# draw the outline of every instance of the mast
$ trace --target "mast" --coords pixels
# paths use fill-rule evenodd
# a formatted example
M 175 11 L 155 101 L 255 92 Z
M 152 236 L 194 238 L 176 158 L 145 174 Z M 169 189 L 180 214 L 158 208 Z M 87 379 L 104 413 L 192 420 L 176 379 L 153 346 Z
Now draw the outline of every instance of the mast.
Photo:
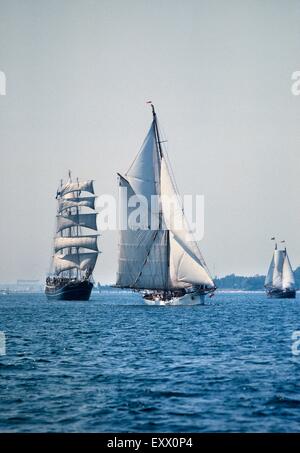
M 79 227 L 77 224 L 75 228 L 76 230 L 76 236 L 79 237 Z M 76 277 L 78 281 L 79 275 L 79 270 L 80 269 L 76 268 Z M 77 217 L 79 213 L 79 208 L 80 207 L 76 206 L 76 213 Z M 76 252 L 78 258 L 79 251 L 79 247 L 76 247 Z M 79 198 L 80 191 L 76 191 L 76 197 Z M 77 176 L 76 180 L 78 185 L 79 185 L 79 181 Z M 81 275 L 80 276 L 81 278 Z
M 151 102 L 152 113 L 153 115 L 154 127 L 156 138 L 157 147 L 160 159 L 163 157 L 163 153 L 162 150 L 160 137 L 157 122 L 157 118 L 154 106 Z
M 68 236 L 71 237 L 72 235 L 72 227 L 68 228 Z M 72 182 L 71 175 L 71 171 L 69 168 L 68 173 L 70 183 Z M 69 275 L 69 279 L 71 279 L 72 272 L 71 268 L 68 273 Z M 69 254 L 72 254 L 72 247 L 70 247 L 69 252 Z M 70 208 L 70 213 L 72 213 L 72 208 Z
M 167 263 L 166 280 L 166 288 L 169 288 L 169 284 L 170 266 L 170 234 L 169 230 L 166 231 L 167 237 L 166 236 L 167 244 Z
M 154 129 L 158 153 L 160 164 L 163 157 L 163 153 L 161 145 L 161 141 L 157 122 L 157 116 L 156 114 L 154 105 L 151 103 L 152 112 L 153 116 Z M 169 279 L 170 257 L 170 236 L 168 228 L 166 231 L 167 255 L 166 270 L 166 274 L 165 289 L 168 290 L 169 288 Z M 162 217 L 163 213 L 162 212 L 161 204 L 160 202 L 159 221 L 159 230 L 163 229 L 162 228 Z M 159 196 L 161 196 L 161 178 L 159 173 Z
M 159 182 L 159 196 L 161 196 L 161 176 L 160 174 L 161 162 L 163 155 L 160 138 L 157 122 L 157 118 L 154 106 L 151 102 L 151 104 L 153 119 L 154 130 L 156 145 L 156 147 L 158 155 L 158 161 L 160 162 L 159 169 L 159 176 L 158 174 Z M 161 206 L 160 204 L 159 219 L 159 229 L 162 229 L 162 213 Z

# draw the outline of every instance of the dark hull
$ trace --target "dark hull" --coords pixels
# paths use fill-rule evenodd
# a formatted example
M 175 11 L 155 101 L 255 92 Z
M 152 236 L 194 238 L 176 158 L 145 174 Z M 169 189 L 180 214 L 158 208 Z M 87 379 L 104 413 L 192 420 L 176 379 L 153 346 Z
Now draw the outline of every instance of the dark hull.
M 268 298 L 287 299 L 294 299 L 296 296 L 296 291 L 294 290 L 284 290 L 272 289 L 268 289 L 266 290 Z
M 61 284 L 56 285 L 52 284 L 46 285 L 45 292 L 46 295 L 49 300 L 76 300 L 85 301 L 89 300 L 93 285 L 90 281 L 84 281 L 80 282 L 72 282 Z

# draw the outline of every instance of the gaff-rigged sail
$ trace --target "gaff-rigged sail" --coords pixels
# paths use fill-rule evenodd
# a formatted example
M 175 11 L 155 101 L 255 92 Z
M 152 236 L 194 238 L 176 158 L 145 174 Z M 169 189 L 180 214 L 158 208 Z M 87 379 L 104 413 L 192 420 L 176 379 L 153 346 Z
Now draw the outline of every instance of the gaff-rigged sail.
M 122 201 L 127 204 L 127 220 L 134 208 L 128 207 L 128 202 L 131 196 L 136 195 L 146 197 L 148 204 L 148 214 L 149 226 L 135 230 L 126 227 L 120 231 L 119 248 L 119 261 L 117 279 L 117 286 L 140 289 L 169 290 L 201 285 L 206 290 L 214 289 L 215 285 L 210 275 L 197 243 L 190 232 L 180 204 L 179 197 L 174 186 L 168 166 L 161 145 L 155 112 L 153 107 L 153 119 L 148 133 L 140 151 L 125 175 L 119 177 L 119 187 L 127 190 L 127 199 Z M 172 217 L 164 200 L 164 196 L 176 198 Z M 151 211 L 151 196 L 160 196 L 160 205 L 156 212 Z M 150 219 L 156 225 L 156 229 L 151 228 Z M 179 223 L 180 227 L 176 228 Z
M 274 251 L 272 258 L 267 275 L 265 281 L 265 288 L 274 288 L 280 290 L 295 289 L 295 281 L 293 272 L 288 255 L 286 249 L 282 250 L 278 250 L 277 247 Z

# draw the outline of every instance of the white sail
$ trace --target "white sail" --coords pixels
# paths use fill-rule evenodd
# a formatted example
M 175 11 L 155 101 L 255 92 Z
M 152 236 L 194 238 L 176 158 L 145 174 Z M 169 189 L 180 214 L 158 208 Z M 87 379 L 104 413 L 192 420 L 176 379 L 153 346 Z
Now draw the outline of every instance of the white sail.
M 151 204 L 151 196 L 156 195 L 169 196 L 175 196 L 175 211 L 170 214 L 162 197 L 161 206 L 155 214 L 158 221 L 156 230 L 147 229 L 133 230 L 129 229 L 120 231 L 119 256 L 119 267 L 117 277 L 117 286 L 132 287 L 140 289 L 164 290 L 202 285 L 203 289 L 214 288 L 214 284 L 196 242 L 189 233 L 187 223 L 185 219 L 164 158 L 160 147 L 155 114 L 154 119 L 141 149 L 133 163 L 126 174 L 126 178 L 120 177 L 120 187 L 127 187 L 127 198 L 133 195 L 142 195 L 147 198 L 150 214 Z M 182 220 L 178 229 L 174 227 L 178 220 Z M 129 207 L 127 216 L 130 217 L 131 211 Z
M 58 207 L 58 212 L 61 212 L 69 208 L 76 207 L 87 207 L 93 209 L 95 208 L 95 197 L 83 197 L 77 198 L 79 197 L 75 197 L 73 198 L 61 198 L 58 200 L 58 204 L 59 208 Z
M 285 253 L 283 250 L 275 250 L 274 253 L 274 261 L 273 282 L 273 286 L 278 289 L 282 289 L 282 277 L 283 265 Z
M 73 269 L 78 269 L 82 271 L 88 270 L 92 272 L 95 266 L 98 257 L 98 253 L 79 253 L 77 254 L 69 254 L 62 256 L 55 255 L 53 259 L 54 269 L 55 274 L 58 275 L 62 272 Z
M 98 236 L 92 235 L 91 236 L 69 237 L 56 237 L 54 241 L 54 251 L 57 252 L 65 248 L 78 247 L 84 248 L 96 251 L 98 251 L 97 240 Z
M 273 282 L 274 266 L 274 256 L 273 254 L 272 258 L 267 275 L 265 281 L 265 286 L 272 286 Z
M 198 262 L 185 250 L 181 246 L 172 233 L 170 236 L 170 286 L 176 288 L 187 287 L 193 285 L 199 286 L 203 285 L 207 288 L 212 288 L 214 285 L 209 275 L 199 262 Z
M 293 272 L 287 253 L 285 253 L 284 262 L 283 261 L 282 281 L 282 288 L 285 289 L 295 289 L 295 281 Z
M 68 182 L 61 188 L 58 194 L 62 197 L 66 194 L 73 192 L 80 191 L 90 192 L 90 193 L 94 194 L 93 181 L 91 180 L 87 180 L 89 181 Z
M 79 226 L 92 229 L 97 230 L 96 218 L 97 214 L 98 213 L 91 213 L 89 214 L 75 214 L 66 216 L 62 215 L 58 215 L 57 218 L 57 232 L 59 232 L 67 228 L 70 228 L 75 226 Z
M 158 230 L 153 232 L 154 234 L 150 248 L 147 252 L 144 262 L 134 284 L 134 288 L 151 289 L 169 289 L 168 257 L 168 231 Z
M 130 227 L 125 230 L 120 230 L 119 257 L 119 266 L 117 276 L 117 286 L 127 286 L 137 288 L 153 288 L 155 289 L 166 288 L 167 282 L 167 246 L 165 233 L 157 230 L 144 229 L 132 230 Z M 139 153 L 133 162 L 126 174 L 126 179 L 120 176 L 119 185 L 127 189 L 127 207 L 129 198 L 134 195 L 143 196 L 147 199 L 148 205 L 148 223 L 150 226 L 151 206 L 151 196 L 159 194 L 160 163 L 158 151 L 156 143 L 154 121 L 153 121 Z M 134 208 L 129 207 L 127 217 L 128 219 Z
M 173 234 L 173 239 L 170 254 L 170 260 L 173 264 L 173 271 L 179 274 L 171 276 L 172 285 L 175 286 L 187 282 L 194 285 L 205 285 L 210 288 L 214 288 L 214 284 L 203 258 L 198 245 L 189 229 L 186 219 L 184 215 L 180 201 L 172 180 L 165 158 L 163 157 L 161 161 L 161 182 L 162 202 L 162 209 L 164 221 L 166 226 Z M 173 202 L 171 208 L 169 202 L 171 199 Z
M 135 194 L 141 195 L 145 196 L 150 203 L 151 196 L 158 193 L 160 165 L 155 135 L 154 122 L 152 122 L 150 129 L 143 144 L 139 153 L 134 161 L 125 175 Z
M 142 229 L 138 230 L 134 230 L 127 228 L 119 231 L 119 258 L 118 262 L 117 285 L 123 287 L 137 287 L 137 280 L 144 265 L 146 259 L 153 244 L 153 241 L 155 237 L 155 231 Z M 134 194 L 132 187 L 126 179 L 120 176 L 119 182 L 120 188 L 127 188 L 127 200 L 123 200 L 127 203 L 129 198 Z M 128 208 L 128 214 L 129 216 L 133 208 Z

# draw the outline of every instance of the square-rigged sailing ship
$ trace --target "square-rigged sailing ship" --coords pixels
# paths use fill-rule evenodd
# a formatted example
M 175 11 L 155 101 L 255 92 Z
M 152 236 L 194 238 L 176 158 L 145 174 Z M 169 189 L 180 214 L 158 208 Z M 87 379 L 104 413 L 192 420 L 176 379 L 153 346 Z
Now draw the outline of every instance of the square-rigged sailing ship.
M 95 206 L 95 199 L 93 181 L 72 181 L 70 171 L 69 174 L 69 179 L 64 185 L 61 180 L 61 185 L 57 192 L 56 198 L 58 202 L 56 229 L 56 234 L 54 240 L 54 251 L 50 273 L 46 280 L 45 293 L 48 299 L 61 300 L 89 300 L 93 285 L 93 278 L 92 273 L 96 264 L 99 251 L 97 243 L 98 234 L 85 234 L 85 231 L 97 230 Z
M 151 102 L 153 119 L 148 133 L 140 151 L 125 175 L 119 175 L 119 187 L 127 189 L 126 209 L 127 213 L 127 228 L 120 230 L 119 257 L 119 265 L 116 285 L 123 288 L 131 288 L 142 292 L 145 302 L 150 305 L 193 305 L 203 303 L 205 294 L 213 293 L 216 288 L 200 251 L 198 243 L 192 237 L 183 211 L 166 153 L 163 148 L 155 110 Z M 129 199 L 135 195 L 144 197 L 147 201 L 147 205 L 151 207 L 151 196 L 160 197 L 159 207 L 156 213 L 152 212 L 147 217 L 157 216 L 156 229 L 151 228 L 149 224 L 142 228 L 132 229 L 128 223 L 133 210 Z M 175 201 L 175 208 L 171 214 L 168 206 L 165 202 L 166 196 Z M 180 219 L 181 229 L 175 228 L 174 218 Z

